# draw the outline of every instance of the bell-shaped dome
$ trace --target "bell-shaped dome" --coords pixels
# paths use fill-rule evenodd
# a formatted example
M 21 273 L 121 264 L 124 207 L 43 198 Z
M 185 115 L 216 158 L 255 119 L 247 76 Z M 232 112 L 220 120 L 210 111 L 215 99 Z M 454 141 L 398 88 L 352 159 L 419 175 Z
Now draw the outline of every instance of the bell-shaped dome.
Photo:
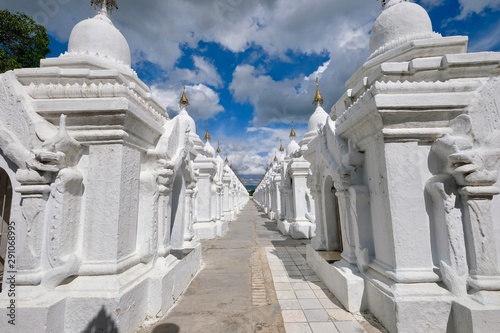
M 131 55 L 129 46 L 125 38 L 113 24 L 105 12 L 101 12 L 94 17 L 85 20 L 77 24 L 72 31 L 69 40 L 68 51 L 71 53 L 78 53 L 96 55 L 100 57 L 106 57 L 129 66 L 131 65 Z
M 370 59 L 391 49 L 413 40 L 432 38 L 441 36 L 433 32 L 432 23 L 428 14 L 424 8 L 417 4 L 402 0 L 389 0 L 384 6 L 384 10 L 377 19 L 372 27 L 370 39 Z
M 209 140 L 207 140 L 204 147 L 204 151 L 210 156 L 208 157 L 215 157 L 215 150 L 211 144 Z
M 292 139 L 290 143 L 288 145 L 286 151 L 286 155 L 289 156 L 296 151 L 300 149 L 300 148 L 299 144 L 294 140 L 296 139 Z
M 310 117 L 308 125 L 308 132 L 316 132 L 318 129 L 319 125 L 323 125 L 325 124 L 328 117 L 328 115 L 321 105 L 318 104 L 315 111 L 311 117 Z
M 196 124 L 194 120 L 189 114 L 185 108 L 182 108 L 180 113 L 177 115 L 176 119 L 178 119 L 179 123 L 183 124 L 186 128 L 186 129 L 189 128 L 190 132 L 196 135 Z

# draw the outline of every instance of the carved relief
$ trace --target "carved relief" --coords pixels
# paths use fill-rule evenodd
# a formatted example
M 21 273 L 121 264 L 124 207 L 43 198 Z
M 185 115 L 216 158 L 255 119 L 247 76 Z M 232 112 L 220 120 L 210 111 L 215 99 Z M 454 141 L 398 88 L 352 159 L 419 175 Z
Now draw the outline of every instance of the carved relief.
M 467 294 L 467 285 L 468 269 L 462 220 L 462 211 L 460 203 L 460 198 L 453 177 L 446 175 L 438 175 L 429 180 L 426 186 L 426 190 L 432 198 L 433 206 L 433 214 L 431 217 L 434 227 L 436 254 L 441 271 L 443 281 L 450 291 L 457 296 L 463 296 Z M 446 243 L 442 242 L 446 239 Z
M 21 203 L 23 221 L 26 227 L 25 246 L 19 251 L 17 268 L 19 272 L 26 271 L 34 271 L 39 267 L 42 253 L 41 246 L 43 235 L 42 231 L 43 229 L 44 210 L 46 201 L 42 194 L 38 197 L 32 197 L 29 199 L 23 199 Z M 17 282 L 20 284 L 24 284 L 21 277 L 21 280 Z
M 149 103 L 134 90 L 124 84 L 114 83 L 91 82 L 89 83 L 85 82 L 82 84 L 78 83 L 70 84 L 68 83 L 64 85 L 59 83 L 57 84 L 37 84 L 31 83 L 28 88 L 28 94 L 35 99 L 65 99 L 88 98 L 102 98 L 125 97 L 129 98 L 139 104 L 142 110 L 146 110 L 149 115 L 158 122 L 163 125 L 166 122 L 167 118 L 165 114 L 159 111 Z
M 77 237 L 80 221 L 81 199 L 83 192 L 83 176 L 76 166 L 81 155 L 81 145 L 67 134 L 65 120 L 66 116 L 62 114 L 58 134 L 44 142 L 41 149 L 35 153 L 48 169 L 57 169 L 57 176 L 51 186 L 50 197 L 47 204 L 50 214 L 48 221 L 48 234 L 47 251 L 50 266 L 54 269 L 46 274 L 42 283 L 49 288 L 55 287 L 67 277 L 77 272 L 81 259 L 76 255 Z
M 499 276 L 498 264 L 493 222 L 491 211 L 491 199 L 500 192 L 494 185 L 498 180 L 498 174 L 500 167 L 500 137 L 498 107 L 496 103 L 498 97 L 490 94 L 493 86 L 497 92 L 500 85 L 498 80 L 492 80 L 482 92 L 488 98 L 479 98 L 472 107 L 469 115 L 462 115 L 454 119 L 450 124 L 452 134 L 447 134 L 433 144 L 433 149 L 444 161 L 444 171 L 452 176 L 459 188 L 459 192 L 463 202 L 463 220 L 464 240 L 458 239 L 457 245 L 457 221 L 456 213 L 453 209 L 449 209 L 448 201 L 454 199 L 448 195 L 443 195 L 442 191 L 433 184 L 431 189 L 435 205 L 440 205 L 445 212 L 445 218 L 449 235 L 451 261 L 449 266 L 444 260 L 441 264 L 443 279 L 451 291 L 462 296 L 465 292 L 463 287 L 465 276 L 463 265 L 453 261 L 458 259 L 462 260 L 461 246 L 465 247 L 469 261 L 469 287 L 478 290 L 500 290 L 500 280 L 490 278 Z M 494 109 L 486 113 L 484 109 L 477 109 L 485 104 Z M 485 118 L 490 124 L 484 124 Z M 456 250 L 460 252 L 457 258 Z
M 17 101 L 17 95 L 13 90 L 12 85 L 9 81 L 14 80 L 14 75 L 11 73 L 3 76 L 0 80 L 0 108 L 2 111 L 0 114 L 0 122 L 6 130 L 10 131 L 25 148 L 30 149 L 34 145 L 30 140 L 34 137 L 29 125 L 29 121 L 25 112 L 19 112 L 19 105 Z

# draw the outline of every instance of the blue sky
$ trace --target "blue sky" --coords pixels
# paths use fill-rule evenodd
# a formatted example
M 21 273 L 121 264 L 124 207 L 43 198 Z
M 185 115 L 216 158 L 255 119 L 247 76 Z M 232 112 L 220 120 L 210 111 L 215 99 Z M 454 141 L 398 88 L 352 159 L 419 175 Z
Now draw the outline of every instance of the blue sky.
M 344 83 L 367 58 L 370 28 L 382 9 L 377 0 L 168 0 L 118 0 L 119 10 L 113 12 L 112 20 L 128 41 L 132 52 L 133 66 L 139 77 L 149 85 L 168 111 L 170 117 L 175 116 L 184 79 L 187 84 L 187 91 L 191 104 L 190 113 L 196 121 L 198 133 L 202 138 L 206 128 L 210 129 L 214 146 L 220 141 L 223 154 L 228 156 L 234 168 L 247 183 L 258 182 L 279 146 L 281 139 L 286 147 L 291 123 L 294 122 L 299 139 L 306 133 L 307 121 L 313 111 L 312 100 L 315 86 L 314 79 L 318 76 L 325 99 L 324 107 L 327 112 L 344 91 Z M 444 36 L 469 35 L 469 51 L 500 51 L 500 0 L 417 0 L 429 13 L 435 30 Z M 47 27 L 51 40 L 51 58 L 65 52 L 71 30 L 76 23 L 95 14 L 88 0 L 0 0 L 0 8 L 25 12 Z

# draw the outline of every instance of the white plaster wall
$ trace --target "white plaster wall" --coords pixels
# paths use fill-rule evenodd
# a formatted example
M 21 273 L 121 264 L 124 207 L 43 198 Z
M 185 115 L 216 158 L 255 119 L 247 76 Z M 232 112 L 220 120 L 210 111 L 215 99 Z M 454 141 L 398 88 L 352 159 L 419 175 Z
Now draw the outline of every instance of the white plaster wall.
M 365 166 L 367 181 L 370 191 L 371 212 L 374 237 L 374 247 L 376 259 L 390 266 L 395 266 L 394 249 L 391 244 L 393 244 L 393 234 L 390 222 L 388 197 L 387 186 L 384 180 L 385 161 L 382 157 L 384 156 L 382 138 L 377 136 L 368 142 L 367 147 L 363 147 L 366 152 L 366 157 Z
M 198 186 L 198 190 L 196 202 L 196 208 L 197 222 L 210 222 L 212 213 L 211 211 L 212 207 L 212 201 L 214 197 L 213 193 L 211 190 L 211 184 L 210 180 L 209 175 L 204 175 L 199 177 L 197 185 Z
M 140 153 L 132 148 L 120 145 L 101 145 L 91 147 L 89 153 L 89 162 L 88 181 L 86 185 L 86 213 L 84 248 L 85 257 L 91 261 L 120 260 L 135 252 L 136 245 L 139 187 L 140 165 Z
M 123 151 L 124 156 L 121 167 L 122 173 L 120 196 L 120 202 L 119 231 L 118 229 L 120 244 L 119 242 L 118 253 L 119 259 L 122 259 L 134 253 L 136 249 L 137 230 L 139 203 L 140 174 L 141 166 L 141 159 L 140 152 L 133 148 L 125 146 Z

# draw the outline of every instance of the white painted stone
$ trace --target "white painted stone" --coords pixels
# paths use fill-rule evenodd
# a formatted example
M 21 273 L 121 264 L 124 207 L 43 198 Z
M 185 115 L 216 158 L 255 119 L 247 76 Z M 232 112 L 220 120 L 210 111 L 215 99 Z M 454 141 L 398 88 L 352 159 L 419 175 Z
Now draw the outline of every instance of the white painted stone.
M 313 247 L 309 244 L 306 249 L 307 249 L 306 257 L 308 264 L 329 290 L 333 292 L 336 297 L 349 312 L 359 312 L 364 310 L 367 308 L 367 304 L 366 300 L 363 300 L 365 290 L 363 278 L 356 269 L 352 270 L 352 267 L 349 267 L 341 263 L 333 265 L 328 263 L 325 259 L 321 257 Z
M 16 329 L 27 332 L 38 326 L 52 332 L 98 331 L 111 327 L 123 332 L 133 332 L 146 319 L 164 315 L 187 286 L 202 264 L 199 238 L 214 238 L 223 234 L 229 226 L 223 216 L 234 217 L 248 199 L 248 193 L 232 170 L 196 134 L 195 123 L 184 104 L 179 115 L 171 120 L 147 85 L 140 80 L 130 67 L 130 53 L 127 42 L 104 13 L 78 24 L 73 31 L 70 41 L 70 52 L 54 59 L 43 59 L 40 69 L 20 69 L 0 75 L 0 167 L 6 171 L 15 189 L 11 210 L 11 222 L 16 224 Z M 5 309 L 11 300 L 5 289 L 0 295 L 0 306 Z M 0 321 L 0 332 L 7 332 L 12 329 L 6 321 Z M 227 189 L 226 196 L 222 194 L 223 184 Z
M 69 39 L 68 50 L 70 53 L 85 54 L 85 53 L 94 54 L 117 61 L 129 66 L 131 65 L 131 56 L 129 46 L 126 40 L 120 32 L 114 26 L 106 13 L 99 13 L 93 18 L 82 21 L 75 26 L 72 31 Z
M 418 5 L 402 1 L 388 1 L 372 30 L 371 57 L 347 82 L 347 91 L 333 107 L 331 117 L 302 147 L 302 156 L 311 163 L 310 188 L 315 200 L 316 234 L 308 248 L 308 262 L 338 299 L 351 311 L 367 310 L 373 313 L 390 332 L 424 332 L 493 331 L 497 321 L 500 287 L 498 209 L 498 174 L 500 166 L 498 97 L 500 90 L 498 72 L 500 57 L 497 53 L 466 53 L 466 37 L 441 37 L 433 32 L 427 13 Z M 314 250 L 342 251 L 341 260 L 330 266 Z

